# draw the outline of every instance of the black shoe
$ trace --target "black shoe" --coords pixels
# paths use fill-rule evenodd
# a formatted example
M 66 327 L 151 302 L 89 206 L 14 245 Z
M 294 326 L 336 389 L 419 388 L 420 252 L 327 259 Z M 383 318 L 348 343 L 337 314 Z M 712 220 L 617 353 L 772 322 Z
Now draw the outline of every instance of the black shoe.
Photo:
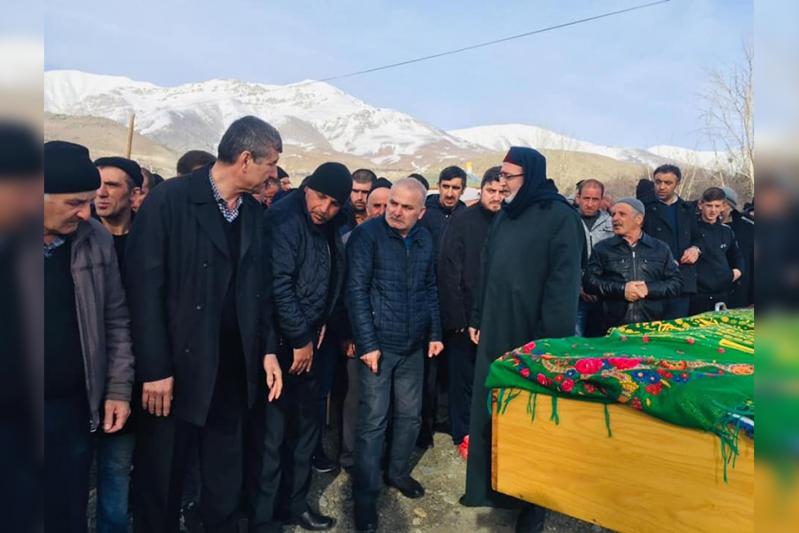
M 338 463 L 327 457 L 324 453 L 319 453 L 321 454 L 314 455 L 312 459 L 312 468 L 316 471 L 320 473 L 327 473 L 337 471 L 339 467 Z
M 356 505 L 354 509 L 355 527 L 356 531 L 360 533 L 377 533 L 378 519 L 376 510 L 373 506 L 368 508 L 360 507 Z
M 539 533 L 543 531 L 546 512 L 545 508 L 535 505 L 526 505 L 522 508 L 517 520 L 515 530 L 516 533 Z
M 397 489 L 406 497 L 412 499 L 417 499 L 422 497 L 425 493 L 423 486 L 417 481 L 408 475 L 407 477 L 395 480 L 387 480 L 386 484 Z
M 303 529 L 311 531 L 322 531 L 331 529 L 335 525 L 336 521 L 334 518 L 322 515 L 310 509 L 300 514 L 283 521 L 283 525 L 298 525 Z

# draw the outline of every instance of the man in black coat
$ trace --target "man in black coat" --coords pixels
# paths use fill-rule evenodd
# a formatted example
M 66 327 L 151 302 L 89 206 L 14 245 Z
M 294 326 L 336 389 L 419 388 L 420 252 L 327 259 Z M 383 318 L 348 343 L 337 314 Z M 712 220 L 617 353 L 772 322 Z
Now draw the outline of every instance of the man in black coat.
M 490 365 L 500 355 L 533 339 L 573 336 L 577 312 L 581 273 L 585 252 L 585 234 L 578 213 L 557 190 L 554 182 L 546 177 L 546 158 L 536 150 L 524 147 L 511 147 L 504 160 L 500 174 L 507 181 L 510 192 L 490 228 L 482 258 L 481 277 L 469 326 L 470 335 L 477 346 L 469 436 L 466 493 L 460 502 L 468 506 L 523 506 L 523 512 L 519 515 L 516 532 L 539 531 L 543 525 L 544 509 L 534 505 L 528 505 L 494 491 L 491 482 L 491 418 L 486 407 L 487 390 L 484 385 Z
M 281 394 L 282 382 L 272 324 L 271 291 L 263 247 L 263 211 L 250 193 L 274 175 L 282 144 L 280 135 L 270 124 L 249 115 L 233 122 L 220 140 L 216 162 L 184 176 L 171 179 L 152 191 L 139 211 L 128 239 L 127 277 L 138 382 L 142 384 L 142 405 L 145 411 L 137 421 L 134 527 L 139 532 L 177 531 L 186 450 L 193 440 L 198 443 L 202 484 L 200 512 L 206 531 L 236 531 L 242 484 L 243 428 L 246 411 L 259 398 L 273 400 Z
M 503 199 L 507 194 L 507 183 L 499 177 L 500 167 L 496 166 L 487 170 L 481 183 L 479 203 L 460 210 L 452 216 L 441 240 L 437 269 L 444 341 L 449 373 L 449 415 L 451 435 L 455 445 L 460 445 L 468 434 L 476 347 L 469 337 L 468 327 L 475 294 L 480 276 L 481 253 L 492 221 L 501 208 Z
M 266 212 L 267 250 L 271 263 L 273 296 L 279 336 L 278 356 L 285 375 L 286 393 L 277 406 L 266 405 L 265 416 L 266 433 L 263 442 L 263 460 L 251 503 L 250 528 L 254 531 L 267 530 L 276 519 L 288 525 L 298 525 L 309 530 L 323 530 L 332 528 L 336 520 L 313 511 L 306 502 L 310 483 L 312 454 L 319 439 L 320 426 L 318 404 L 320 392 L 318 365 L 313 361 L 325 335 L 325 328 L 343 284 L 345 272 L 345 261 L 340 231 L 343 221 L 339 211 L 349 198 L 352 186 L 350 171 L 343 164 L 330 162 L 320 165 L 306 180 L 304 186 L 292 192 Z
M 725 201 L 722 206 L 722 221 L 732 229 L 743 257 L 744 265 L 742 276 L 734 286 L 727 302 L 729 308 L 737 308 L 748 307 L 754 304 L 754 276 L 753 272 L 754 262 L 754 250 L 755 226 L 754 221 L 738 211 L 738 195 L 731 187 L 721 187 L 725 194 Z
M 375 531 L 377 527 L 377 499 L 381 484 L 381 460 L 389 415 L 393 425 L 386 481 L 410 499 L 424 496 L 423 486 L 411 477 L 411 456 L 420 426 L 421 399 L 424 359 L 436 357 L 443 350 L 432 241 L 429 231 L 416 224 L 424 212 L 424 189 L 415 179 L 405 178 L 392 185 L 387 215 L 367 221 L 354 230 L 347 246 L 349 271 L 347 281 L 347 306 L 354 335 L 356 352 L 363 363 L 358 370 L 359 396 L 353 493 L 355 508 L 355 526 L 358 531 Z
M 695 265 L 702 250 L 697 244 L 698 238 L 696 216 L 696 206 L 692 203 L 685 202 L 676 192 L 682 176 L 679 167 L 672 165 L 662 165 L 653 172 L 656 200 L 645 203 L 646 215 L 643 228 L 645 233 L 666 243 L 669 247 L 674 258 L 679 262 L 683 285 L 680 295 L 665 301 L 664 319 L 673 319 L 688 316 L 690 307 L 690 295 L 695 294 L 697 290 Z
M 700 243 L 703 252 L 697 264 L 697 294 L 691 296 L 691 315 L 714 309 L 716 304 L 720 302 L 727 303 L 732 290 L 742 276 L 744 269 L 744 259 L 732 229 L 719 220 L 727 197 L 723 190 L 717 187 L 711 187 L 704 191 L 699 206 L 700 214 L 698 224 Z
M 663 319 L 664 300 L 679 294 L 682 286 L 680 272 L 667 245 L 661 241 L 653 238 L 642 231 L 645 209 L 643 203 L 634 198 L 623 198 L 616 202 L 612 209 L 613 229 L 615 236 L 601 241 L 595 245 L 584 274 L 584 292 L 601 297 L 605 329 L 623 324 Z
M 464 170 L 457 166 L 451 166 L 442 170 L 439 176 L 438 185 L 439 193 L 427 196 L 425 203 L 425 213 L 419 224 L 431 233 L 434 246 L 434 260 L 438 260 L 440 242 L 447 225 L 448 221 L 453 214 L 465 208 L 465 204 L 460 199 L 465 190 L 467 182 L 467 176 Z M 432 446 L 438 408 L 438 399 L 439 387 L 446 391 L 447 383 L 447 363 L 445 354 L 438 358 L 425 360 L 425 385 L 423 394 L 422 425 L 417 444 L 420 448 L 427 448 Z

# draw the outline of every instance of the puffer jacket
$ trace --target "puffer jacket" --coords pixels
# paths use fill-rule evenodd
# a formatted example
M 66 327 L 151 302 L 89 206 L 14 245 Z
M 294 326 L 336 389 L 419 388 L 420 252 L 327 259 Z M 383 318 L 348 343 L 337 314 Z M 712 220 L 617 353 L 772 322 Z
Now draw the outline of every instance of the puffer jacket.
M 585 293 L 601 296 L 606 320 L 607 327 L 628 323 L 663 319 L 663 299 L 674 297 L 680 294 L 682 286 L 682 280 L 680 272 L 668 246 L 663 242 L 644 233 L 634 248 L 621 237 L 617 236 L 602 241 L 595 246 L 585 271 L 583 281 Z M 630 281 L 643 281 L 647 283 L 648 295 L 645 299 L 634 302 L 627 302 L 624 297 L 625 284 Z
M 339 230 L 343 218 L 339 216 L 328 222 L 324 228 L 313 223 L 306 209 L 304 189 L 296 189 L 266 212 L 267 249 L 272 262 L 273 296 L 274 311 L 280 337 L 293 348 L 301 348 L 316 338 L 330 315 L 343 284 L 345 272 L 345 255 Z
M 383 216 L 364 222 L 353 231 L 347 245 L 348 270 L 346 294 L 347 306 L 358 356 L 378 349 L 405 355 L 425 346 L 428 342 L 441 340 L 442 336 L 434 262 L 432 237 L 426 229 L 417 224 L 405 239 L 389 226 Z
M 587 258 L 591 256 L 594 246 L 601 241 L 614 236 L 611 215 L 605 211 L 600 211 L 599 216 L 590 231 L 583 220 L 583 225 L 585 232 L 587 252 Z

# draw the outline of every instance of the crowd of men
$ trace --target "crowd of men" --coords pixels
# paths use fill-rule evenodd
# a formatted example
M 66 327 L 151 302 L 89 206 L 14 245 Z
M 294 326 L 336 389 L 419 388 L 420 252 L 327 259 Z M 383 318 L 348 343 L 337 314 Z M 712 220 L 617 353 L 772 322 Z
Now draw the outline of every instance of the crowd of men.
M 432 446 L 434 431 L 445 431 L 467 462 L 467 483 L 461 505 L 519 508 L 517 531 L 541 531 L 544 510 L 491 490 L 491 425 L 483 383 L 493 359 L 535 338 L 602 335 L 611 327 L 633 322 L 676 318 L 717 308 L 753 305 L 754 221 L 739 210 L 733 189 L 710 187 L 696 203 L 679 198 L 680 168 L 665 164 L 640 183 L 636 195 L 611 202 L 601 181 L 581 180 L 572 199 L 561 194 L 546 173 L 546 158 L 533 148 L 514 147 L 481 178 L 479 199 L 468 206 L 460 200 L 469 182 L 465 170 L 452 165 L 439 173 L 436 195 L 418 173 L 392 182 L 365 168 L 352 171 L 336 161 L 322 164 L 295 189 L 278 162 L 284 146 L 276 128 L 251 115 L 233 122 L 219 141 L 217 155 L 191 150 L 178 161 L 177 177 L 164 180 L 123 156 L 92 160 L 86 146 L 55 140 L 44 145 L 45 385 L 46 531 L 86 531 L 91 462 L 96 456 L 97 532 L 129 531 L 172 532 L 196 518 L 207 532 L 236 531 L 243 516 L 250 531 L 279 531 L 285 524 L 326 531 L 336 524 L 308 503 L 312 472 L 348 471 L 352 477 L 355 529 L 374 532 L 379 527 L 378 498 L 384 483 L 408 498 L 424 497 L 425 487 L 412 476 L 412 452 Z M 323 446 L 329 396 L 342 383 L 340 440 L 340 456 L 331 459 Z

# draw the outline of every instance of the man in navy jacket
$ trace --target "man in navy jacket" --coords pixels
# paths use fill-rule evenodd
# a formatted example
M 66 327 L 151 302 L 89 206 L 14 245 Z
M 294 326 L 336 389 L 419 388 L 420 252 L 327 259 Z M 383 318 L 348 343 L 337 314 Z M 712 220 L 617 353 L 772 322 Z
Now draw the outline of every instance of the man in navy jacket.
M 432 239 L 428 231 L 416 224 L 424 214 L 425 188 L 415 180 L 406 178 L 398 181 L 392 188 L 386 215 L 363 223 L 354 230 L 347 246 L 348 274 L 346 291 L 348 310 L 355 340 L 356 353 L 364 364 L 359 370 L 359 399 L 353 492 L 355 503 L 355 526 L 360 531 L 374 531 L 377 527 L 376 503 L 380 488 L 381 461 L 388 417 L 393 402 L 393 427 L 386 481 L 408 498 L 418 498 L 424 495 L 424 488 L 410 476 L 410 458 L 420 428 L 424 357 L 436 357 L 443 348 Z

